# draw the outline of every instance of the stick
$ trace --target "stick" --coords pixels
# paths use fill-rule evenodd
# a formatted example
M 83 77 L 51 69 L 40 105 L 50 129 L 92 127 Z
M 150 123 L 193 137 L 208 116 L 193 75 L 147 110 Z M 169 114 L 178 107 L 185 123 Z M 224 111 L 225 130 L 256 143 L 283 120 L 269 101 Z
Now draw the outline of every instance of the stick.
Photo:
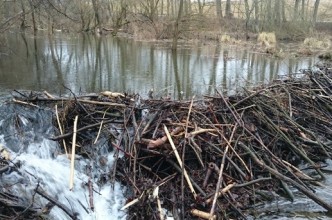
M 100 126 L 98 132 L 98 133 L 94 142 L 94 144 L 96 144 L 98 139 L 100 135 L 101 130 L 103 125 L 103 123 L 106 113 L 108 109 L 106 109 L 103 115 L 103 119 L 100 124 Z
M 215 214 L 214 216 L 213 214 L 212 218 L 209 213 L 201 211 L 196 209 L 193 209 L 189 212 L 193 215 L 200 218 L 204 219 L 213 220 L 217 219 Z
M 88 166 L 87 169 L 88 175 L 89 177 L 88 182 L 89 198 L 90 207 L 92 211 L 94 211 L 94 207 L 93 192 L 93 184 L 91 180 L 92 173 L 91 172 L 91 166 Z
M 75 116 L 73 132 L 72 148 L 71 159 L 71 163 L 70 176 L 70 180 L 69 189 L 71 190 L 73 189 L 74 179 L 74 169 L 75 153 L 76 142 L 77 126 L 78 116 Z
M 183 168 L 184 175 L 186 180 L 193 195 L 196 200 L 197 195 L 192 185 L 189 177 L 184 167 L 183 166 L 183 165 L 177 150 L 172 139 L 170 134 L 165 124 L 164 126 L 164 130 L 171 145 L 172 149 L 173 150 L 176 157 L 180 166 L 180 168 Z
M 39 107 L 37 105 L 30 103 L 18 100 L 17 100 L 13 98 L 12 101 L 16 103 L 30 106 L 37 107 Z
M 221 164 L 220 169 L 218 180 L 216 188 L 216 191 L 213 199 L 212 206 L 210 212 L 210 216 L 213 216 L 215 209 L 215 207 L 217 199 L 218 198 L 220 193 L 219 192 L 221 185 L 223 177 L 222 179 L 223 170 L 226 156 L 226 155 L 228 151 L 229 145 L 227 145 L 226 149 L 225 149 Z
M 236 183 L 232 183 L 228 185 L 224 188 L 220 190 L 216 193 L 214 194 L 217 195 L 217 199 L 218 198 L 222 195 L 229 191 L 229 190 L 235 186 L 236 186 Z M 214 201 L 214 197 L 212 197 L 208 199 L 205 201 L 207 204 L 209 204 Z
M 187 139 L 188 133 L 187 135 L 189 121 L 190 115 L 192 109 L 194 96 L 193 96 L 190 104 L 188 113 L 186 121 L 185 130 L 185 136 Z
M 290 178 L 286 176 L 285 176 L 276 170 L 267 165 L 256 156 L 254 152 L 249 149 L 249 147 L 248 147 L 243 144 L 242 144 L 238 146 L 240 146 L 246 150 L 250 155 L 254 162 L 263 168 L 267 170 L 272 174 L 279 179 L 290 183 L 293 185 L 300 191 L 308 197 L 324 208 L 330 212 L 332 211 L 332 205 L 326 202 L 317 196 L 312 192 L 308 190 L 297 182 Z
M 153 196 L 157 201 L 157 205 L 159 213 L 159 218 L 160 220 L 164 220 L 164 218 L 163 214 L 160 200 L 159 195 L 159 186 L 157 186 L 153 191 Z
M 77 128 L 77 132 L 80 132 L 94 127 L 98 126 L 103 123 L 104 125 L 110 123 L 122 123 L 122 121 L 120 122 L 121 121 L 116 121 L 112 119 L 111 120 L 107 120 L 107 121 L 100 122 L 82 127 L 78 129 Z M 65 134 L 53 137 L 51 137 L 48 139 L 56 141 L 59 140 L 69 137 L 74 133 L 72 132 L 67 132 L 69 133 L 65 133 Z
M 57 105 L 55 105 L 55 109 L 57 121 L 61 136 L 62 134 L 63 136 L 63 131 L 59 118 L 58 112 Z M 65 149 L 66 156 L 68 159 L 68 153 L 65 140 L 63 138 L 62 142 L 63 140 L 63 144 Z
M 49 195 L 45 192 L 41 190 L 37 187 L 35 190 L 35 192 L 43 197 L 49 201 L 53 203 L 66 213 L 70 218 L 75 220 L 78 219 L 76 215 L 72 213 L 69 209 L 60 203 L 54 198 Z
M 216 189 L 216 191 L 213 200 L 212 206 L 210 212 L 210 216 L 212 216 L 214 215 L 215 207 L 217 199 L 220 195 L 219 191 L 221 186 L 222 180 L 222 176 L 225 162 L 227 154 L 229 148 L 233 148 L 232 147 L 230 143 L 232 140 L 235 132 L 237 128 L 237 124 L 236 123 L 231 134 L 229 141 L 222 135 L 222 136 L 227 142 L 227 146 L 225 150 L 224 151 L 222 161 L 220 166 L 220 170 L 217 184 Z M 234 184 L 229 184 L 232 185 L 230 188 L 234 186 Z M 227 185 L 226 189 L 228 187 Z
M 54 96 L 49 93 L 45 90 L 45 91 L 42 92 L 49 98 L 52 99 L 56 98 Z
M 81 99 L 77 99 L 77 101 L 84 103 L 93 104 L 99 105 L 112 106 L 122 107 L 126 107 L 126 105 L 125 104 L 121 104 L 108 102 L 103 102 L 88 100 Z

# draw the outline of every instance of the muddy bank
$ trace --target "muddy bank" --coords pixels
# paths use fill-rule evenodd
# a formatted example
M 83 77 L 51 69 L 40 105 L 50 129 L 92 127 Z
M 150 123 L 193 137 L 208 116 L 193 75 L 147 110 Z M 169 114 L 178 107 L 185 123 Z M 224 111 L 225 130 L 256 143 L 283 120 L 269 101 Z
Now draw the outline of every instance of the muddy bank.
M 118 179 L 126 188 L 127 200 L 121 210 L 126 210 L 130 219 L 162 219 L 167 215 L 179 219 L 214 218 L 218 219 L 245 218 L 252 213 L 258 205 L 273 199 L 271 191 L 290 200 L 294 200 L 293 189 L 295 188 L 327 211 L 332 211 L 331 201 L 324 201 L 315 194 L 314 187 L 323 187 L 319 180 L 324 179 L 325 175 L 322 171 L 325 159 L 331 158 L 332 148 L 332 125 L 330 121 L 332 114 L 332 102 L 330 98 L 332 91 L 332 73 L 330 65 L 322 65 L 316 71 L 304 70 L 301 74 L 282 80 L 276 81 L 267 86 L 258 87 L 251 91 L 247 90 L 232 96 L 227 96 L 219 92 L 214 97 L 205 97 L 199 100 L 175 101 L 167 99 L 154 99 L 152 93 L 150 99 L 143 100 L 139 95 L 132 95 L 110 92 L 86 95 L 72 95 L 68 97 L 58 97 L 46 93 L 15 91 L 12 102 L 28 109 L 45 108 L 53 109 L 53 124 L 58 130 L 50 139 L 59 142 L 62 147 L 60 153 L 73 156 L 73 147 L 75 146 L 74 154 L 94 161 L 100 167 L 104 166 L 109 158 L 105 157 L 97 142 L 103 139 L 103 149 L 114 150 L 114 163 L 111 170 L 97 179 L 91 177 L 90 182 L 111 183 Z M 95 201 L 93 185 L 89 184 L 89 198 L 90 210 Z M 22 209 L 16 209 L 11 206 L 11 217 L 21 213 Z M 2 157 L 4 165 L 8 160 Z

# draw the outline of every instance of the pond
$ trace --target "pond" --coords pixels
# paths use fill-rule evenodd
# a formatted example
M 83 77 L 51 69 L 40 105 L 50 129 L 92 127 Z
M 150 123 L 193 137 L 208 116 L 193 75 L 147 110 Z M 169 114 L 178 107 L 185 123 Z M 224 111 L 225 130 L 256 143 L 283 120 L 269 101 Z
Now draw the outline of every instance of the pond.
M 65 35 L 60 33 L 51 37 L 47 35 L 40 34 L 35 37 L 23 33 L 19 34 L 11 33 L 1 38 L 4 45 L 0 51 L 0 92 L 6 92 L 14 89 L 43 90 L 58 94 L 69 93 L 69 89 L 76 94 L 80 92 L 87 93 L 107 90 L 118 92 L 140 93 L 143 97 L 147 95 L 149 91 L 153 90 L 155 97 L 166 96 L 175 99 L 189 99 L 194 95 L 198 96 L 205 95 L 213 95 L 216 90 L 231 93 L 241 88 L 261 83 L 266 83 L 280 76 L 284 76 L 312 66 L 318 61 L 315 57 L 301 58 L 290 57 L 282 59 L 277 59 L 265 54 L 257 53 L 236 46 L 222 45 L 207 45 L 195 43 L 181 43 L 177 52 L 172 52 L 169 48 L 169 42 L 142 42 L 109 36 L 98 37 L 89 35 Z

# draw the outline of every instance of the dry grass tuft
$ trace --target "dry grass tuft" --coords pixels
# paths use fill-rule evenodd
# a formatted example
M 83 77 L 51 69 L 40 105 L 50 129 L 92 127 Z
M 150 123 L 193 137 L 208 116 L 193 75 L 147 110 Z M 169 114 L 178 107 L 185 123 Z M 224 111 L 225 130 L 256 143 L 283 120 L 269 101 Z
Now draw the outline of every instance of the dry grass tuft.
M 276 36 L 274 32 L 263 32 L 259 34 L 257 41 L 258 41 L 258 45 L 260 46 L 262 51 L 279 57 L 280 56 L 284 56 L 281 54 L 283 54 L 282 50 L 278 50 L 277 47 L 277 43 Z
M 318 49 L 327 49 L 331 47 L 331 43 L 330 39 L 326 38 L 320 39 L 312 37 L 308 38 L 306 38 L 303 43 L 303 46 L 307 48 Z
M 257 40 L 261 45 L 262 46 L 266 47 L 267 48 L 275 48 L 276 46 L 277 41 L 276 40 L 276 36 L 274 32 L 263 32 L 261 33 L 260 33 Z
M 225 34 L 224 34 L 220 36 L 219 41 L 223 43 L 238 44 L 241 42 L 237 40 L 229 35 Z

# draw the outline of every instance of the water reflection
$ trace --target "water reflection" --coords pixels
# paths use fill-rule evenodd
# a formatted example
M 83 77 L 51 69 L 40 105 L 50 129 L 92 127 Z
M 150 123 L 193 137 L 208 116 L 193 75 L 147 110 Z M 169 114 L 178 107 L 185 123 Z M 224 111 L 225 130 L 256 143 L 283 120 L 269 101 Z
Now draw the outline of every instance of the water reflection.
M 200 46 L 192 47 L 183 43 L 177 52 L 173 52 L 163 43 L 156 43 L 136 42 L 129 39 L 122 39 L 110 37 L 97 37 L 86 35 L 69 36 L 65 35 L 47 36 L 40 35 L 35 37 L 23 34 L 6 34 L 7 51 L 0 53 L 0 92 L 15 89 L 47 90 L 56 93 L 68 93 L 65 87 L 70 88 L 74 93 L 85 92 L 96 92 L 104 90 L 127 92 L 137 92 L 145 96 L 151 88 L 156 95 L 169 96 L 173 98 L 189 98 L 193 95 L 214 94 L 216 90 L 224 92 L 230 92 L 244 86 L 250 86 L 258 83 L 270 81 L 280 75 L 286 75 L 311 66 L 318 60 L 314 58 L 302 58 L 274 59 L 263 54 L 255 53 L 237 48 L 218 46 Z

